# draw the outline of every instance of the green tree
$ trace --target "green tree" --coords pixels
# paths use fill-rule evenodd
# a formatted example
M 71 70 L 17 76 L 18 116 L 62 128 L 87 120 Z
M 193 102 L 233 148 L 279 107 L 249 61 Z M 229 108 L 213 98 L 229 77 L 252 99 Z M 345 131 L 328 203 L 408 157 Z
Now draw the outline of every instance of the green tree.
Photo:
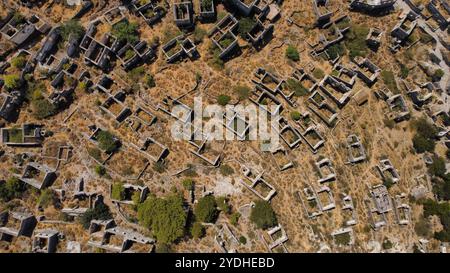
M 139 66 L 131 70 L 127 73 L 128 78 L 133 82 L 137 82 L 141 80 L 143 77 L 145 73 L 145 70 L 143 66 Z
M 429 165 L 428 166 L 428 172 L 433 176 L 444 177 L 446 172 L 445 160 L 441 157 L 435 156 L 433 158 L 433 163 Z
M 432 177 L 432 181 L 433 191 L 437 196 L 440 200 L 444 200 L 446 201 L 450 200 L 450 173 L 446 174 L 442 177 Z
M 141 195 L 140 191 L 135 191 L 132 196 L 131 198 L 134 205 L 137 206 L 139 203 L 140 205 L 141 199 Z
M 293 92 L 295 96 L 304 96 L 308 94 L 309 93 L 308 89 L 303 86 L 300 82 L 291 78 L 286 81 L 286 82 L 288 89 Z
M 429 139 L 435 138 L 438 132 L 437 127 L 432 124 L 422 117 L 414 121 L 413 122 L 412 124 L 413 126 L 419 134 Z
M 256 22 L 253 18 L 245 17 L 244 17 L 240 20 L 239 21 L 239 33 L 242 38 L 246 38 L 247 37 L 247 33 L 251 31 L 254 26 L 255 26 Z
M 421 216 L 418 221 L 418 222 L 415 223 L 414 228 L 415 231 L 419 236 L 427 238 L 431 235 L 431 228 L 430 224 L 427 219 L 422 216 Z
M 37 119 L 42 120 L 51 116 L 55 115 L 57 111 L 56 107 L 47 99 L 46 99 L 42 97 L 34 99 L 31 102 L 33 113 L 33 114 Z M 37 93 L 33 95 L 37 97 Z
M 201 6 L 203 10 L 210 11 L 211 7 L 212 3 L 213 5 L 213 0 L 201 0 Z
M 95 208 L 89 209 L 81 216 L 80 221 L 82 225 L 85 229 L 89 228 L 92 219 L 93 220 L 105 220 L 112 219 L 112 215 L 110 211 L 108 206 L 103 203 L 100 203 L 95 206 Z
M 70 37 L 74 38 L 75 39 L 80 39 L 84 34 L 84 29 L 83 27 L 78 20 L 72 19 L 70 20 L 65 22 L 61 27 L 61 35 L 64 40 L 64 41 L 68 41 Z
M 160 161 L 156 162 L 155 162 L 152 168 L 155 171 L 159 173 L 163 173 L 166 169 L 166 167 L 164 163 Z
M 329 47 L 327 50 L 327 52 L 330 58 L 333 60 L 340 56 L 343 56 L 345 53 L 345 47 L 341 44 L 343 43 L 339 43 Z
M 265 201 L 259 200 L 255 202 L 255 206 L 252 208 L 251 212 L 250 219 L 258 228 L 262 229 L 266 229 L 275 226 L 277 223 L 277 219 L 275 213 L 269 203 Z
M 194 213 L 197 219 L 202 222 L 207 222 L 211 223 L 215 222 L 216 219 L 218 215 L 218 211 L 216 207 L 217 206 L 215 198 L 213 195 L 210 195 L 200 198 L 194 209 Z
M 292 111 L 290 114 L 291 118 L 296 121 L 300 120 L 301 118 L 301 116 L 300 112 L 296 111 Z
M 199 222 L 195 222 L 192 227 L 191 232 L 192 237 L 195 238 L 199 238 L 203 237 L 205 233 L 205 229 L 203 225 Z
M 234 172 L 233 168 L 230 166 L 226 164 L 222 164 L 219 169 L 220 173 L 224 176 L 228 176 L 233 174 Z
M 386 186 L 387 189 L 391 188 L 394 184 L 393 180 L 391 179 L 393 178 L 388 177 L 387 178 L 383 180 L 383 185 Z
M 138 219 L 142 226 L 150 229 L 159 242 L 164 243 L 172 243 L 184 235 L 184 230 L 186 222 L 187 216 L 183 206 L 183 201 L 180 195 L 174 194 L 164 198 L 159 198 L 155 196 L 151 196 L 138 206 Z
M 435 81 L 439 81 L 444 75 L 445 74 L 443 70 L 442 69 L 439 69 L 435 70 L 435 71 L 432 77 L 434 80 Z
M 116 138 L 108 131 L 99 131 L 96 137 L 99 145 L 99 148 L 103 150 L 108 153 L 110 153 L 114 151 L 118 148 L 118 144 Z
M 335 240 L 338 245 L 347 245 L 349 244 L 351 239 L 350 234 L 350 233 L 346 232 L 348 233 L 342 233 L 335 236 L 334 235 Z
M 14 20 L 17 25 L 20 25 L 25 23 L 26 21 L 25 15 L 24 17 L 20 12 L 16 11 L 13 16 L 12 20 Z
M 300 60 L 299 52 L 298 52 L 297 48 L 292 45 L 289 45 L 287 49 L 285 54 L 287 58 L 291 60 L 296 62 Z
M 407 66 L 402 63 L 400 63 L 400 75 L 402 79 L 406 79 L 407 78 L 409 74 L 409 70 Z
M 450 203 L 447 202 L 439 203 L 430 199 L 428 199 L 423 202 L 424 217 L 427 218 L 431 215 L 435 215 L 439 217 L 443 228 L 441 231 L 434 233 L 434 238 L 441 241 L 446 242 L 450 242 Z
M 230 96 L 222 94 L 217 97 L 217 103 L 222 106 L 224 106 L 228 104 L 231 99 Z
M 416 129 L 416 133 L 413 139 L 413 145 L 417 153 L 422 153 L 426 151 L 433 152 L 435 147 L 435 138 L 438 132 L 437 128 L 432 124 L 428 122 L 424 117 L 419 119 L 412 122 L 412 126 Z
M 147 74 L 145 78 L 145 82 L 148 88 L 152 88 L 156 86 L 156 84 L 154 78 L 151 74 Z
M 138 41 L 139 39 L 138 23 L 134 22 L 123 21 L 116 24 L 112 27 L 112 33 L 117 39 L 122 41 L 126 41 L 130 43 L 134 43 Z

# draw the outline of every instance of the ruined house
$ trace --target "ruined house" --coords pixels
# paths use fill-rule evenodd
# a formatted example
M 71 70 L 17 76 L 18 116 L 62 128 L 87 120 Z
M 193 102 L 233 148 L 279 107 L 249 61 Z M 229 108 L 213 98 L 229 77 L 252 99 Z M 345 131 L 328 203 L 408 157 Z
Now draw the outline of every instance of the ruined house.
M 173 11 L 175 24 L 180 28 L 184 28 L 188 29 L 192 27 L 193 27 L 194 21 L 194 15 L 193 4 L 191 0 L 184 0 L 184 1 L 176 3 L 173 4 Z
M 114 185 L 110 185 L 110 193 L 111 193 L 110 197 L 113 202 L 135 205 L 136 203 L 134 202 L 140 203 L 144 201 L 149 193 L 149 187 L 145 186 L 134 185 L 132 184 L 127 183 L 122 185 L 123 189 L 123 196 L 120 196 L 120 199 L 116 199 L 112 195 Z M 134 199 L 136 194 L 137 198 L 138 199 Z
M 22 124 L 22 128 L 1 128 L 0 133 L 1 131 L 2 143 L 11 146 L 17 146 L 30 147 L 37 146 L 41 145 L 44 139 L 45 131 L 41 125 L 31 124 Z
M 139 233 L 122 227 L 116 226 L 109 221 L 105 221 L 99 222 L 94 219 L 91 223 L 90 232 L 90 237 L 88 243 L 91 247 L 103 249 L 109 252 L 118 253 L 148 252 L 152 251 L 155 240 Z
M 227 14 L 224 18 L 217 23 L 209 32 L 209 36 L 212 40 L 214 44 L 220 51 L 219 57 L 222 59 L 226 58 L 228 56 L 239 46 L 236 34 L 235 33 L 238 27 L 238 22 L 236 18 L 231 14 Z
M 367 207 L 371 226 L 376 230 L 383 226 L 387 225 L 387 218 L 386 213 L 392 210 L 392 202 L 386 187 L 382 184 L 374 186 L 370 191 L 371 200 L 364 200 Z
M 48 229 L 44 229 L 46 230 L 37 230 L 34 232 L 32 244 L 32 252 L 39 253 L 52 253 L 56 252 L 56 248 L 58 243 L 59 237 L 59 232 L 56 230 Z
M 358 56 L 353 60 L 356 65 L 353 69 L 357 74 L 359 78 L 363 80 L 368 86 L 372 86 L 377 80 L 379 76 L 381 73 L 381 69 L 373 63 L 369 60 L 369 59 Z
M 16 175 L 19 179 L 21 181 L 27 184 L 40 190 L 41 189 L 46 188 L 52 185 L 55 180 L 56 180 L 57 176 L 54 170 L 50 169 L 48 166 L 44 165 L 34 162 L 30 162 L 25 168 L 22 175 Z
M 5 212 L 0 213 L 0 241 L 6 241 L 11 242 L 12 239 L 20 236 L 31 237 L 35 228 L 37 224 L 37 220 L 32 214 L 19 212 L 3 211 Z
M 162 48 L 164 54 L 168 63 L 172 63 L 177 61 L 183 58 L 187 57 L 191 59 L 197 58 L 199 55 L 196 46 L 189 38 L 185 38 L 183 34 L 179 36 L 174 38 L 165 44 Z
M 349 163 L 354 164 L 361 162 L 365 160 L 366 160 L 366 153 L 363 145 L 360 140 L 356 135 L 352 134 L 347 137 L 347 148 L 349 156 Z

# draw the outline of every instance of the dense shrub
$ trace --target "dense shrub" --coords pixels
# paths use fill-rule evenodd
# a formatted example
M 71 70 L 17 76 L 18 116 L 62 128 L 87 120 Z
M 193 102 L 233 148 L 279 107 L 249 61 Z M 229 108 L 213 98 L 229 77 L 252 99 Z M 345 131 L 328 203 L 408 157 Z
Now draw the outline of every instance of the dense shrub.
M 346 46 L 349 51 L 349 57 L 352 59 L 358 56 L 362 56 L 363 57 L 367 55 L 367 51 L 366 38 L 369 32 L 369 28 L 365 26 L 359 25 L 352 25 L 350 29 L 351 30 L 346 33 L 347 38 L 345 41 Z
M 21 69 L 25 66 L 26 62 L 26 60 L 25 56 L 21 55 L 18 55 L 20 56 L 14 57 L 11 61 L 11 65 L 16 68 Z
M 256 22 L 253 18 L 245 17 L 240 20 L 239 21 L 239 33 L 242 38 L 246 38 L 247 37 L 247 33 L 251 31 L 251 29 L 255 26 Z
M 123 21 L 116 24 L 112 27 L 112 33 L 117 39 L 122 41 L 126 41 L 130 43 L 134 43 L 138 41 L 139 40 L 138 23 L 134 22 Z
M 113 199 L 118 200 L 124 200 L 125 198 L 125 190 L 122 182 L 117 182 L 112 185 L 111 196 Z
M 293 92 L 295 96 L 304 96 L 308 94 L 309 93 L 308 89 L 303 86 L 300 82 L 291 78 L 286 81 L 286 82 L 288 89 Z
M 5 75 L 3 78 L 4 82 L 4 86 L 8 89 L 12 90 L 16 89 L 20 87 L 20 76 L 17 74 L 8 74 L 10 75 Z
M 429 199 L 423 203 L 424 217 L 428 218 L 431 215 L 435 215 L 439 217 L 442 225 L 443 226 L 443 230 L 434 233 L 434 238 L 441 241 L 446 242 L 450 242 L 450 204 L 447 202 L 443 203 L 439 203 Z
M 289 45 L 287 49 L 285 54 L 287 58 L 291 60 L 296 62 L 300 60 L 300 58 L 298 50 L 294 46 L 290 45 Z
M 315 78 L 319 80 L 323 78 L 325 75 L 325 73 L 319 68 L 315 68 L 313 72 L 312 73 Z
M 49 188 L 42 190 L 38 199 L 38 205 L 45 208 L 51 205 L 54 205 L 56 201 L 56 197 L 55 194 L 52 189 L 47 189 Z
M 235 212 L 232 214 L 231 214 L 230 218 L 230 222 L 231 224 L 236 226 L 238 222 L 241 215 L 239 214 L 241 213 Z
M 95 173 L 100 176 L 102 176 L 106 175 L 106 170 L 103 166 L 99 165 L 96 165 L 94 168 Z
M 193 42 L 196 44 L 198 44 L 202 42 L 207 35 L 207 31 L 204 29 L 198 26 L 197 26 L 194 31 L 193 36 Z
M 262 229 L 266 229 L 275 226 L 277 223 L 277 219 L 275 213 L 269 203 L 265 201 L 259 200 L 255 202 L 255 206 L 252 208 L 251 212 L 250 219 L 258 228 Z
M 292 111 L 290 114 L 291 118 L 296 121 L 300 120 L 301 118 L 301 116 L 300 112 L 296 111 Z
M 215 198 L 213 195 L 209 195 L 204 197 L 200 198 L 194 209 L 194 213 L 197 219 L 202 222 L 206 222 L 211 223 L 215 222 L 219 212 L 218 211 L 216 207 L 217 206 Z
M 220 173 L 224 176 L 228 176 L 234 174 L 234 171 L 232 167 L 226 164 L 222 164 L 219 169 Z
M 145 82 L 148 88 L 152 88 L 156 86 L 156 84 L 153 76 L 149 74 L 148 73 L 145 77 Z
M 0 199 L 6 202 L 11 200 L 15 198 L 19 198 L 25 190 L 26 189 L 24 185 L 19 179 L 15 177 L 10 177 L 6 182 L 2 183 L 0 183 Z
M 432 77 L 434 81 L 439 81 L 444 75 L 445 74 L 443 70 L 442 69 L 439 69 L 435 70 L 435 71 Z
M 435 147 L 435 138 L 438 132 L 436 127 L 432 124 L 428 122 L 424 117 L 419 119 L 412 122 L 412 126 L 416 129 L 416 133 L 413 138 L 413 146 L 417 153 L 423 153 L 427 151 L 429 152 L 433 152 Z
M 184 235 L 184 231 L 187 215 L 183 207 L 183 201 L 180 195 L 173 194 L 164 198 L 160 198 L 155 196 L 151 196 L 138 206 L 138 219 L 141 225 L 150 229 L 158 241 L 158 242 L 167 244 L 175 241 Z
M 203 237 L 205 233 L 205 229 L 201 223 L 199 222 L 195 222 L 192 227 L 191 232 L 191 236 L 194 238 L 199 238 Z
M 428 170 L 429 174 L 433 176 L 444 177 L 446 172 L 445 160 L 441 157 L 435 156 L 433 158 L 433 163 L 429 165 L 428 166 Z
M 118 148 L 118 144 L 116 138 L 108 131 L 99 131 L 96 137 L 98 142 L 99 148 L 103 150 L 108 153 L 110 153 L 114 151 Z

